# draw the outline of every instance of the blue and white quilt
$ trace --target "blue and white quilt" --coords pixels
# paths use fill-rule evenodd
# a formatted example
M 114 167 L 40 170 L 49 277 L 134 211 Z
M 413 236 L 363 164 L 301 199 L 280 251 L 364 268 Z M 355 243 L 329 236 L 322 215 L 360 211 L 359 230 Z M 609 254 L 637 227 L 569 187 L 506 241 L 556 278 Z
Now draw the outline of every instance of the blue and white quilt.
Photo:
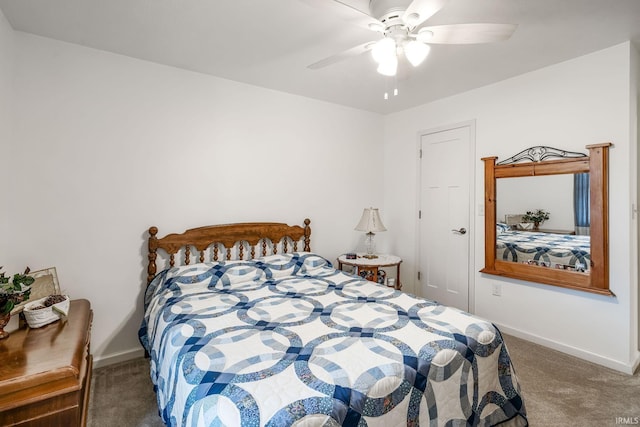
M 573 270 L 583 272 L 588 270 L 590 265 L 590 237 L 582 235 L 565 235 L 524 231 L 499 231 L 496 240 L 496 259 L 500 260 L 527 263 L 533 263 L 541 266 Z
M 168 426 L 457 426 L 527 425 L 525 407 L 516 376 L 501 334 L 491 323 L 471 315 L 334 269 L 328 261 L 313 253 L 293 253 L 246 261 L 213 262 L 173 268 L 160 273 L 151 283 L 145 296 L 145 314 L 139 338 L 151 356 L 151 375 L 155 388 L 161 417 Z

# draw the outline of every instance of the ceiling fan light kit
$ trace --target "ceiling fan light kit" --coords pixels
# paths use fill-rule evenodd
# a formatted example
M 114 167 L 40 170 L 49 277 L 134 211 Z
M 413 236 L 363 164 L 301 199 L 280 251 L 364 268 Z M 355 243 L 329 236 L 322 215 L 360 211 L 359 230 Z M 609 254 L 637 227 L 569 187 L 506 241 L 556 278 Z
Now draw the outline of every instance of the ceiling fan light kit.
M 376 43 L 371 50 L 372 56 L 374 60 L 378 65 L 377 72 L 387 76 L 395 76 L 397 71 L 398 63 L 398 56 L 403 53 L 409 62 L 415 67 L 419 66 L 426 58 L 430 51 L 430 46 L 424 43 L 414 40 L 403 39 L 398 43 L 392 38 L 386 37 Z
M 415 67 L 419 66 L 425 59 L 429 53 L 431 47 L 426 44 L 411 37 L 405 25 L 395 25 L 385 31 L 383 38 L 375 43 L 371 49 L 371 53 L 374 60 L 378 65 L 377 71 L 381 74 L 388 76 L 396 76 L 399 57 L 403 52 L 409 62 Z

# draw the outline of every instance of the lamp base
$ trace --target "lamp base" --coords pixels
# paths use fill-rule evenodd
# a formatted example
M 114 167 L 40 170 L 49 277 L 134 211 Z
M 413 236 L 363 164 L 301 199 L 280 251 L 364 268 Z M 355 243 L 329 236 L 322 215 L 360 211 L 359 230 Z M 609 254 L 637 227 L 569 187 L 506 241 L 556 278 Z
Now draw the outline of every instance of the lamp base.
M 370 259 L 374 259 L 379 257 L 375 254 L 375 245 L 374 238 L 375 234 L 372 232 L 368 232 L 366 235 L 365 243 L 366 247 L 366 253 L 362 256 L 365 258 Z

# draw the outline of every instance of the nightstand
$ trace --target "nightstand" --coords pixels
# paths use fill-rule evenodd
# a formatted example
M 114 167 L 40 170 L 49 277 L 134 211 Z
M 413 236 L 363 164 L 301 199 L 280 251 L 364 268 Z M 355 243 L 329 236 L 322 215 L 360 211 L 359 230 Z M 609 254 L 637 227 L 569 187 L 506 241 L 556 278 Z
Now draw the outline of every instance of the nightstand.
M 340 255 L 338 258 L 339 269 L 342 270 L 344 265 L 352 266 L 356 268 L 356 274 L 369 280 L 378 283 L 381 275 L 380 269 L 387 267 L 395 267 L 396 271 L 395 284 L 394 288 L 400 290 L 402 287 L 400 280 L 400 264 L 402 263 L 402 259 L 398 256 L 386 254 L 378 254 L 378 258 L 365 258 L 363 253 L 358 253 L 356 259 L 347 259 L 346 254 Z
M 85 426 L 91 380 L 92 358 L 90 351 L 90 334 L 92 319 L 92 313 L 89 301 L 83 299 L 71 301 L 66 323 L 60 320 L 35 330 L 27 327 L 12 332 L 8 338 L 0 341 L 0 426 L 44 427 L 49 426 Z

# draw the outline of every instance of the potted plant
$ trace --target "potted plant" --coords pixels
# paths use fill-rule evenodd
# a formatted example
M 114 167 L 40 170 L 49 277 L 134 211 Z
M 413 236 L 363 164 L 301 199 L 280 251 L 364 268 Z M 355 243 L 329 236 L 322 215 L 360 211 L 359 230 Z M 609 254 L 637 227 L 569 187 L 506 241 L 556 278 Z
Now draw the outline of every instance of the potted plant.
M 36 279 L 27 275 L 30 271 L 28 267 L 22 275 L 18 273 L 11 277 L 6 277 L 4 272 L 0 272 L 0 340 L 9 336 L 9 333 L 4 331 L 4 327 L 8 324 L 11 316 L 11 312 L 15 305 L 20 303 L 29 299 L 31 289 L 31 285 Z
M 525 215 L 523 215 L 523 221 L 535 224 L 534 225 L 534 229 L 538 229 L 539 225 L 543 223 L 544 221 L 549 219 L 550 213 L 542 209 L 538 209 L 534 211 L 527 211 Z

